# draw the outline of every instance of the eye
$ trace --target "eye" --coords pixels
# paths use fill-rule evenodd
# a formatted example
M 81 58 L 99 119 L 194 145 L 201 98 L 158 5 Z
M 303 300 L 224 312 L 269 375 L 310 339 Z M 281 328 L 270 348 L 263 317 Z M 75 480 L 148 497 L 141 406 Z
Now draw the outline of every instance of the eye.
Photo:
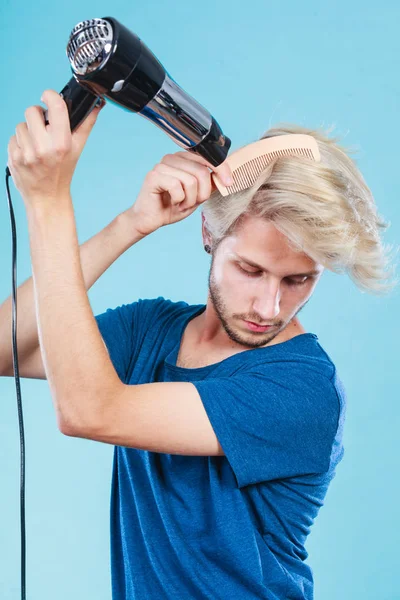
M 309 277 L 304 277 L 306 278 L 301 281 L 300 281 L 292 279 L 285 279 L 286 283 L 290 286 L 301 286 L 305 284 L 308 281 Z M 246 276 L 251 277 L 255 277 L 262 273 L 262 271 L 247 271 L 249 270 L 243 268 L 238 262 L 237 264 L 237 268 L 238 266 L 239 270 L 246 274 Z
M 247 275 L 245 276 L 253 277 L 262 272 L 260 271 L 249 271 L 243 268 L 238 264 L 237 265 L 240 270 L 241 271 Z
M 287 280 L 287 284 L 291 286 L 300 286 L 304 284 L 308 281 L 308 277 L 307 277 L 302 281 L 301 281 L 290 279 Z

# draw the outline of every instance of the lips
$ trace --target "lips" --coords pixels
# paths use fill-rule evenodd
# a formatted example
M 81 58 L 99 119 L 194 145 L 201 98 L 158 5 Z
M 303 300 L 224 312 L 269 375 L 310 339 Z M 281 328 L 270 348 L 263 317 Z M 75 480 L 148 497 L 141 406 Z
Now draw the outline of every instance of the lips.
M 255 331 L 262 332 L 267 331 L 273 328 L 273 325 L 265 326 L 261 326 L 253 322 L 244 320 L 245 323 L 250 330 Z

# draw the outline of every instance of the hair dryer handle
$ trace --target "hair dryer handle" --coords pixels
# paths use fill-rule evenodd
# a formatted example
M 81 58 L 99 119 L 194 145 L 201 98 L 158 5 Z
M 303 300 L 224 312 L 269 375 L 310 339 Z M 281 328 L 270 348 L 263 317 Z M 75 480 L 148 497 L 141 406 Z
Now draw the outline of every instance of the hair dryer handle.
M 73 132 L 90 113 L 94 107 L 98 105 L 102 98 L 80 85 L 73 76 L 60 93 L 60 96 L 65 100 L 67 107 L 69 116 L 71 131 Z M 49 124 L 48 117 L 48 111 L 44 110 L 45 125 Z

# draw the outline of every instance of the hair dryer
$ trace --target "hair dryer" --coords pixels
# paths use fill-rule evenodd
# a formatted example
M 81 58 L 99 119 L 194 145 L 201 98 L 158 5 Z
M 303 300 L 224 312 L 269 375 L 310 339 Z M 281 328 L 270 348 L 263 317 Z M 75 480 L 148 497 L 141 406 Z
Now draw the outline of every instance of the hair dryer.
M 82 21 L 73 28 L 68 41 L 66 52 L 74 75 L 60 93 L 67 105 L 72 131 L 76 129 L 99 101 L 103 97 L 131 112 L 135 112 L 151 121 L 159 127 L 180 146 L 202 156 L 216 167 L 225 160 L 232 141 L 223 134 L 217 122 L 209 112 L 179 86 L 140 38 L 114 18 L 107 17 Z M 47 111 L 44 111 L 47 123 Z

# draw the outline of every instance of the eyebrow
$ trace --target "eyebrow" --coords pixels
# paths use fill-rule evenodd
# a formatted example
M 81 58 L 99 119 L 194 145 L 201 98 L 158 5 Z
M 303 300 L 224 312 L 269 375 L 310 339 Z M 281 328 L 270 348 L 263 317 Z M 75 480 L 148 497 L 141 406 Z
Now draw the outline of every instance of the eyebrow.
M 259 269 L 267 273 L 269 272 L 269 271 L 260 265 L 236 253 L 234 253 L 235 256 L 249 265 Z M 299 277 L 312 276 L 317 275 L 321 273 L 321 270 L 314 270 L 309 272 L 303 273 L 297 273 L 290 275 L 286 276 L 289 277 L 295 277 L 295 276 Z

